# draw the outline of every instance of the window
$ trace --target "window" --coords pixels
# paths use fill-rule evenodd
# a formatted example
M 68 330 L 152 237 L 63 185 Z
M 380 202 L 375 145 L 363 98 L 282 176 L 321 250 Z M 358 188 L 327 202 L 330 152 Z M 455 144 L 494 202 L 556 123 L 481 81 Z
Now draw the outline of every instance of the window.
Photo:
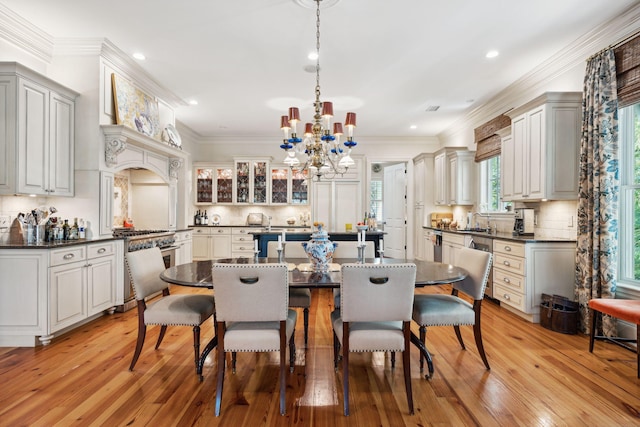
M 375 218 L 379 220 L 382 218 L 382 194 L 383 180 L 372 180 L 370 184 L 370 214 L 375 215 Z
M 619 247 L 619 281 L 629 283 L 640 288 L 640 104 L 636 104 L 619 110 L 620 176 Z
M 479 210 L 482 212 L 503 212 L 507 204 L 501 201 L 500 195 L 501 191 L 500 184 L 500 156 L 496 156 L 480 162 L 480 172 L 481 176 L 480 181 L 481 185 L 480 200 L 480 205 Z

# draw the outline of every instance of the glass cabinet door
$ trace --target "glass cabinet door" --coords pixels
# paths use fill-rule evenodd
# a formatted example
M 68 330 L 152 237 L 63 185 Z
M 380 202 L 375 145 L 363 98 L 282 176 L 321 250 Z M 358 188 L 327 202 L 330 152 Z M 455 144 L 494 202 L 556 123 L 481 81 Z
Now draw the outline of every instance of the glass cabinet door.
M 289 179 L 290 169 L 286 167 L 271 167 L 271 204 L 287 204 L 288 202 Z
M 217 203 L 232 203 L 233 193 L 233 171 L 231 167 L 219 167 L 215 169 L 216 179 L 216 199 Z
M 236 203 L 249 203 L 250 169 L 250 162 L 236 162 Z
M 308 170 L 302 171 L 294 171 L 292 175 L 292 189 L 291 204 L 308 204 Z
M 267 174 L 268 166 L 267 162 L 263 161 L 255 161 L 253 167 L 253 197 L 252 202 L 256 204 L 267 204 Z
M 209 204 L 213 203 L 213 172 L 212 168 L 196 168 L 196 203 L 201 204 Z

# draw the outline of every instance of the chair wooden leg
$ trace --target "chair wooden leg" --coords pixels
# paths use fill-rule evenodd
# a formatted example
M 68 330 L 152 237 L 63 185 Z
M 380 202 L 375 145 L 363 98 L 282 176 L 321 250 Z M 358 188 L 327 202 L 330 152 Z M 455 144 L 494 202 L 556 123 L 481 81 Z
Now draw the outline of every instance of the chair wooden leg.
M 426 327 L 421 325 L 419 328 L 420 340 L 424 346 L 425 344 L 426 346 Z M 421 351 L 420 354 L 420 372 L 422 373 L 424 369 L 424 356 Z
M 338 360 L 339 340 L 334 330 L 333 335 L 333 342 L 334 362 L 334 368 L 337 373 L 338 367 Z
M 595 311 L 592 309 L 589 310 L 591 320 L 590 335 L 589 348 L 589 352 L 592 353 L 593 351 L 595 338 L 595 334 L 597 322 L 597 318 L 600 314 L 599 312 Z
M 456 335 L 460 344 L 462 349 L 465 350 L 466 348 L 460 331 L 460 327 L 458 325 L 454 325 L 453 327 Z
M 343 399 L 344 415 L 349 417 L 349 322 L 343 322 L 343 335 L 342 348 L 343 370 Z
M 636 336 L 637 334 L 636 343 L 636 352 L 638 355 L 638 363 L 637 361 L 638 367 L 638 378 L 640 378 L 640 325 L 636 325 Z
M 146 325 L 144 322 L 144 315 L 145 305 L 144 301 L 138 301 L 138 335 L 135 349 L 133 358 L 129 368 L 130 371 L 132 371 L 139 357 L 143 347 L 146 334 Z
M 220 415 L 221 405 L 221 401 L 223 393 L 223 387 L 225 371 L 225 359 L 224 340 L 225 326 L 224 322 L 217 324 L 218 348 L 218 368 L 217 370 L 218 372 L 216 392 L 215 415 L 216 417 Z
M 199 349 L 200 351 L 200 326 L 199 325 L 195 326 L 194 326 L 193 330 L 194 346 L 194 357 L 196 370 L 196 374 L 199 375 L 198 368 L 200 354 Z
M 476 346 L 481 357 L 487 370 L 490 370 L 490 366 L 487 359 L 484 348 L 483 343 L 481 329 L 481 309 L 480 302 L 478 301 L 474 304 L 478 304 L 474 307 L 475 315 L 475 323 L 473 327 Z
M 309 315 L 309 309 L 310 308 L 306 307 L 303 309 L 304 323 L 304 339 L 305 347 L 307 347 L 308 343 L 308 335 Z
M 155 347 L 156 351 L 159 347 L 165 335 L 167 329 L 167 325 L 161 325 L 160 331 L 157 342 Z
M 414 413 L 411 380 L 410 355 L 410 338 L 411 334 L 410 329 L 410 322 L 403 322 L 404 344 L 405 347 L 403 353 L 403 366 L 405 381 L 405 385 L 408 403 L 409 412 L 412 416 Z
M 285 397 L 286 383 L 285 385 L 286 377 L 285 373 L 286 349 L 286 321 L 280 321 L 280 414 L 285 416 L 286 410 Z
M 391 368 L 393 369 L 395 368 L 396 356 L 395 352 L 391 352 Z
M 296 353 L 295 338 L 295 328 L 294 331 L 291 336 L 289 340 L 289 346 L 290 364 L 289 362 L 290 368 L 290 372 L 293 373 L 294 371 Z
M 237 356 L 237 352 L 232 352 L 232 374 L 236 374 L 236 368 Z

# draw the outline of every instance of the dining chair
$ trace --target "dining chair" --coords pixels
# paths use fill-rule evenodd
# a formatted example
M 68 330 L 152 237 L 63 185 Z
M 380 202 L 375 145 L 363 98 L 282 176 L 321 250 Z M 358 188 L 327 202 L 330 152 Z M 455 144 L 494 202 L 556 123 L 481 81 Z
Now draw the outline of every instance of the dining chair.
M 294 308 L 303 308 L 304 326 L 304 342 L 306 347 L 308 343 L 308 334 L 309 314 L 312 297 L 311 290 L 308 288 L 290 288 L 289 293 L 289 307 Z M 289 242 L 284 246 L 285 256 L 292 258 L 308 257 L 307 256 L 303 249 L 300 242 Z M 278 242 L 271 241 L 267 243 L 267 258 L 277 258 L 278 254 L 277 249 Z
M 410 415 L 414 413 L 411 383 L 410 360 L 410 326 L 416 275 L 416 265 L 412 263 L 388 264 L 350 264 L 342 264 L 341 297 L 341 307 L 333 311 L 331 317 L 334 334 L 334 367 L 338 370 L 338 353 L 340 347 L 342 351 L 344 416 L 349 416 L 349 352 L 402 351 L 405 385 Z
M 225 352 L 265 352 L 280 351 L 280 414 L 285 415 L 285 366 L 287 341 L 290 349 L 290 370 L 293 371 L 295 355 L 294 333 L 297 316 L 297 311 L 288 308 L 288 267 L 283 264 L 213 264 L 212 269 L 212 279 L 215 289 L 217 306 L 218 364 L 215 415 L 219 417 L 223 391 L 225 368 Z
M 335 249 L 334 254 L 334 258 L 350 258 L 357 259 L 358 255 L 357 242 L 347 241 L 349 242 L 338 242 L 338 245 Z M 364 255 L 367 259 L 376 258 L 374 241 L 365 241 L 365 251 Z M 336 309 L 340 307 L 340 290 L 336 288 L 333 290 L 334 304 L 334 308 Z
M 452 325 L 459 342 L 464 351 L 465 347 L 460 330 L 460 325 L 472 325 L 477 349 L 488 371 L 490 368 L 483 345 L 481 330 L 481 306 L 491 267 L 492 259 L 492 253 L 466 248 L 462 248 L 456 258 L 461 260 L 460 265 L 470 273 L 464 280 L 452 284 L 452 295 L 434 294 L 419 294 L 415 296 L 412 318 L 419 325 L 420 339 L 425 345 L 427 327 Z M 460 297 L 460 293 L 465 294 L 473 300 L 473 304 Z M 429 360 L 429 377 L 433 376 L 433 365 Z M 423 371 L 424 358 L 421 353 L 420 360 L 420 370 Z
M 161 325 L 160 331 L 155 349 L 158 349 L 165 335 L 168 325 L 175 326 L 189 326 L 193 327 L 194 350 L 196 373 L 200 375 L 198 365 L 200 354 L 200 325 L 207 319 L 213 316 L 215 329 L 215 305 L 213 295 L 191 294 L 170 295 L 169 284 L 161 280 L 159 276 L 166 268 L 159 247 L 147 249 L 126 253 L 126 262 L 137 300 L 138 322 L 138 335 L 134 355 L 128 370 L 132 371 L 141 353 L 144 343 L 147 325 Z M 147 299 L 162 292 L 162 298 L 147 303 Z

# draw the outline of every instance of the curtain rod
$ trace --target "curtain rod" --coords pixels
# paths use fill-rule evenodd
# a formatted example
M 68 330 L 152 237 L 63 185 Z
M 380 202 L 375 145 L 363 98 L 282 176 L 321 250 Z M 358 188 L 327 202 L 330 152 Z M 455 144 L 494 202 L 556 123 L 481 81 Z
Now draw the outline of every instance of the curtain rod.
M 617 42 L 611 44 L 605 48 L 604 48 L 587 58 L 587 62 L 589 61 L 596 56 L 609 49 L 614 49 L 635 38 L 639 36 L 640 34 L 640 30 L 636 30 L 636 31 L 625 37 Z

